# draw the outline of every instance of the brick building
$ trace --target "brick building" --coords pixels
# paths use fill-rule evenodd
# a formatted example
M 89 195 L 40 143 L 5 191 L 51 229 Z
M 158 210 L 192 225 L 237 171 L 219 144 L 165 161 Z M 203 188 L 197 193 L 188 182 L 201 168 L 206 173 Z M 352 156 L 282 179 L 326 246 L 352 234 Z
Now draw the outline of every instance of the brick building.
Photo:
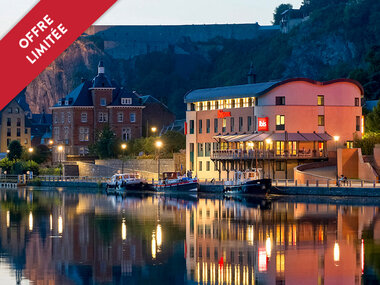
M 59 100 L 57 104 L 52 107 L 53 123 L 54 159 L 63 160 L 65 155 L 69 154 L 74 155 L 85 155 L 88 151 L 88 146 L 94 142 L 97 131 L 101 131 L 105 126 L 109 125 L 114 131 L 117 137 L 125 141 L 142 136 L 142 105 L 138 96 L 121 88 L 114 86 L 105 74 L 103 62 L 100 62 L 98 68 L 98 75 L 90 81 L 84 81 L 67 96 Z M 59 153 L 57 148 L 58 144 L 64 146 L 63 150 Z

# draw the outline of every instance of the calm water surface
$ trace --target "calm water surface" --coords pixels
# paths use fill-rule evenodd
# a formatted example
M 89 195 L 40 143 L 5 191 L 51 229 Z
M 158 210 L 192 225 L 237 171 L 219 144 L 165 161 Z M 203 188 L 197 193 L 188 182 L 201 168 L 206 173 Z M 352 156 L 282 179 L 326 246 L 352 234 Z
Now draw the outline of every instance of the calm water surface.
M 376 284 L 380 278 L 380 213 L 375 200 L 362 201 L 367 205 L 360 205 L 356 199 L 305 202 L 302 198 L 288 198 L 274 197 L 269 200 L 254 198 L 233 199 L 216 197 L 135 195 L 122 199 L 100 194 L 76 193 L 72 190 L 60 191 L 0 190 L 0 284 L 317 284 Z

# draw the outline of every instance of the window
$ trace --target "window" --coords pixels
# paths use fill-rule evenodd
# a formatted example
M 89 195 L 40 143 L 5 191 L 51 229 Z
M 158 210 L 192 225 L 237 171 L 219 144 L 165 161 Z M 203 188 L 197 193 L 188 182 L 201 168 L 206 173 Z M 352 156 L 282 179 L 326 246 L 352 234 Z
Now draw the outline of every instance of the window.
M 28 140 L 27 137 L 24 141 L 24 144 L 28 144 Z
M 122 139 L 123 141 L 127 141 L 131 139 L 131 129 L 129 128 L 123 128 L 122 131 Z
M 231 102 L 231 108 L 235 108 L 235 99 L 232 99 Z
M 353 141 L 347 141 L 346 144 L 347 148 L 353 148 Z
M 21 118 L 17 118 L 17 127 L 20 127 L 21 125 Z
M 207 119 L 206 122 L 206 133 L 210 133 L 210 119 Z
M 9 107 L 8 110 L 8 114 L 12 114 L 12 107 Z
M 15 113 L 18 114 L 19 114 L 19 108 L 17 106 L 15 109 Z
M 122 112 L 118 112 L 117 115 L 117 122 L 122 123 L 123 121 L 124 114 Z
M 195 105 L 196 104 L 192 103 L 190 105 L 190 111 L 195 111 Z
M 324 106 L 324 95 L 318 95 L 317 98 L 317 105 L 320 106 Z
M 216 100 L 215 103 L 215 109 L 219 109 L 219 101 Z
M 87 113 L 86 112 L 82 112 L 81 115 L 81 121 L 82 123 L 86 123 L 87 121 Z
M 194 167 L 193 165 L 194 161 L 194 143 L 190 143 L 190 155 L 191 169 L 195 168 Z
M 214 120 L 214 133 L 217 133 L 218 131 L 218 120 L 216 117 Z
M 131 123 L 135 123 L 136 121 L 136 114 L 134 113 L 130 113 L 130 121 Z
M 222 121 L 222 132 L 226 132 L 226 118 L 223 118 Z
M 69 138 L 69 127 L 64 127 L 64 140 L 66 140 L 66 142 Z
M 54 136 L 54 140 L 56 141 L 60 140 L 60 131 L 59 127 L 54 127 L 54 134 L 53 132 Z
M 65 115 L 63 111 L 61 114 L 61 123 L 64 124 L 65 120 Z
M 252 127 L 252 118 L 253 117 L 249 116 L 247 118 L 247 130 L 250 131 L 251 131 Z
M 207 110 L 211 110 L 211 102 L 209 101 L 207 101 Z
M 67 118 L 68 123 L 71 123 L 71 113 L 69 112 L 68 111 Z
M 211 143 L 205 143 L 205 157 L 209 157 L 211 152 Z
M 198 131 L 199 134 L 202 134 L 202 120 L 199 120 Z
M 276 141 L 276 155 L 284 155 L 284 147 L 285 145 L 284 141 Z
M 121 104 L 124 105 L 131 105 L 132 103 L 132 98 L 121 98 Z
M 356 116 L 356 131 L 360 131 L 360 116 Z
M 276 103 L 276 105 L 285 105 L 285 96 L 277 96 L 275 97 Z
M 199 161 L 199 171 L 202 171 L 202 161 Z M 201 251 L 200 254 L 201 256 Z
M 324 115 L 318 115 L 318 126 L 324 126 L 325 124 L 325 119 Z
M 89 128 L 87 127 L 80 127 L 79 130 L 79 140 L 82 141 L 89 141 Z
M 57 125 L 58 121 L 58 116 L 56 113 L 54 116 L 54 123 L 56 123 Z
M 203 149 L 203 143 L 198 143 L 198 157 L 203 157 L 204 154 Z
M 248 106 L 251 107 L 253 106 L 253 102 L 252 98 L 248 98 Z
M 9 146 L 11 142 L 11 139 L 7 139 L 7 146 Z
M 190 125 L 189 123 L 190 131 L 189 133 L 192 134 L 194 134 L 194 120 L 190 120 Z
M 242 132 L 243 128 L 243 117 L 239 117 L 239 132 Z
M 234 117 L 230 118 L 230 131 L 233 132 L 234 132 L 234 118 L 232 118 Z
M 99 120 L 97 121 L 102 122 L 107 122 L 108 120 L 108 114 L 106 113 L 100 112 L 99 115 Z
M 21 135 L 21 129 L 19 128 L 18 127 L 16 131 L 17 137 L 20 137 Z
M 359 98 L 355 98 L 355 106 L 360 106 L 360 102 Z
M 28 130 L 29 129 L 25 128 L 25 134 L 28 134 Z
M 206 171 L 210 171 L 210 161 L 207 161 L 206 164 Z
M 7 118 L 7 126 L 11 126 L 11 118 Z
M 11 135 L 11 128 L 7 128 L 7 136 L 10 137 Z
M 285 130 L 285 116 L 283 115 L 276 115 L 276 130 Z
M 240 100 L 240 107 L 242 108 L 244 105 L 244 101 L 242 97 Z
M 106 98 L 100 98 L 100 106 L 106 106 Z

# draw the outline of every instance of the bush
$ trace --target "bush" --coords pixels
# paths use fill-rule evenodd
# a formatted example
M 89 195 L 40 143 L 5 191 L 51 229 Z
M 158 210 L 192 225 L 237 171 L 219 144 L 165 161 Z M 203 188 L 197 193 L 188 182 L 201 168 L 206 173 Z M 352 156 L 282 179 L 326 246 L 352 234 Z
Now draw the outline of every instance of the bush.
M 380 133 L 376 132 L 368 132 L 363 135 L 362 139 L 355 139 L 354 142 L 354 147 L 357 148 L 361 148 L 363 156 L 364 155 L 371 155 L 373 154 L 373 150 L 376 144 L 380 144 Z
M 5 158 L 0 161 L 0 168 L 4 171 L 5 171 L 9 174 L 11 173 L 13 166 L 15 162 L 10 160 L 7 157 Z
M 39 175 L 48 175 L 59 176 L 60 174 L 60 168 L 41 168 L 39 172 Z

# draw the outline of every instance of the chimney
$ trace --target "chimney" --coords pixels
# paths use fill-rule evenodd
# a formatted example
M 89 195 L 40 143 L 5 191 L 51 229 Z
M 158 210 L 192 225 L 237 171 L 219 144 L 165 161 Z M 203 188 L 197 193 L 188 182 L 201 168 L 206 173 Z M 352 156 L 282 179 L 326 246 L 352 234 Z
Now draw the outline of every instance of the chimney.
M 104 65 L 102 60 L 101 59 L 98 65 L 98 74 L 104 74 L 105 72 Z
M 250 69 L 247 75 L 248 77 L 248 84 L 255 84 L 256 82 L 256 72 L 255 74 L 253 64 L 251 61 Z

